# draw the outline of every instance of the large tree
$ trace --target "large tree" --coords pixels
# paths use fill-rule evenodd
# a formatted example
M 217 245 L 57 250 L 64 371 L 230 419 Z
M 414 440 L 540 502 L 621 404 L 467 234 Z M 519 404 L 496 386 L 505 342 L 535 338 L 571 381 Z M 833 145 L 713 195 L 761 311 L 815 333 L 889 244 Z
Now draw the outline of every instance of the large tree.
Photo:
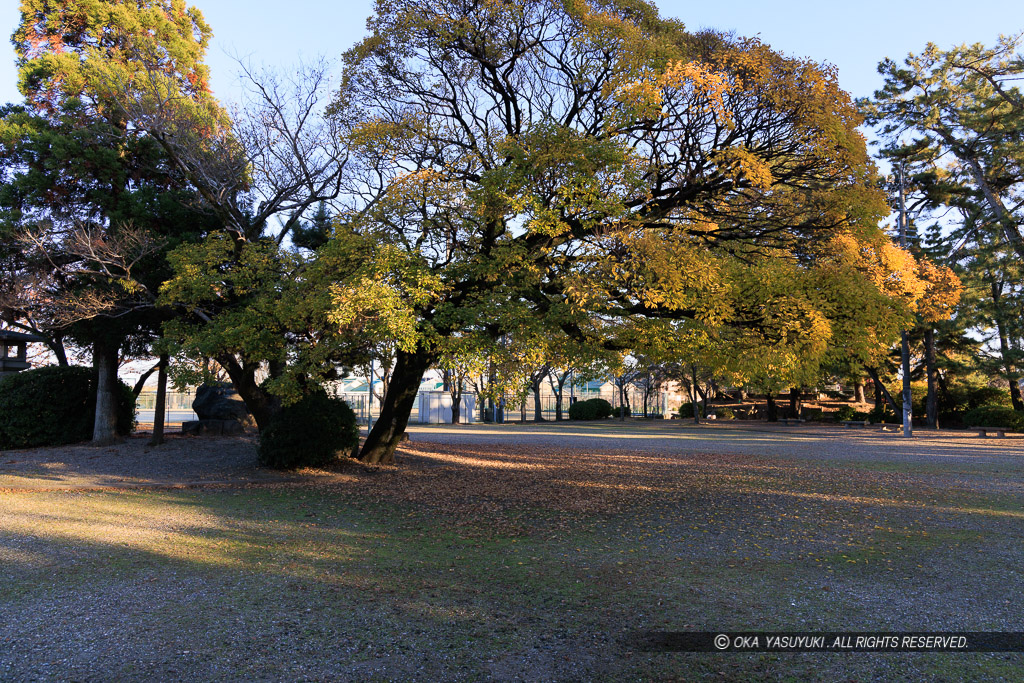
M 230 377 L 262 429 L 280 406 L 279 396 L 290 399 L 302 394 L 310 374 L 314 382 L 336 375 L 338 361 L 353 361 L 351 336 L 332 346 L 323 342 L 352 327 L 327 317 L 344 318 L 346 312 L 333 305 L 339 294 L 324 269 L 342 267 L 348 258 L 343 249 L 320 260 L 318 268 L 308 269 L 313 258 L 308 250 L 322 244 L 330 229 L 329 202 L 339 196 L 345 152 L 335 119 L 322 116 L 330 65 L 315 61 L 286 76 L 244 65 L 244 101 L 229 114 L 212 95 L 202 58 L 210 32 L 198 11 L 179 0 L 49 2 L 25 0 L 22 26 L 14 38 L 22 45 L 29 74 L 22 80 L 42 91 L 33 101 L 61 103 L 71 97 L 72 85 L 89 106 L 89 115 L 109 118 L 118 129 L 155 152 L 169 176 L 174 176 L 219 231 L 202 230 L 204 241 L 171 249 L 169 260 L 176 272 L 163 271 L 155 287 L 145 287 L 146 305 L 175 313 L 165 326 L 167 350 L 216 360 Z M 139 281 L 119 272 L 119 279 L 138 291 Z M 261 385 L 261 371 L 268 367 L 273 381 Z M 308 249 L 298 252 L 288 243 L 295 230 L 296 243 Z M 103 224 L 117 226 L 109 217 Z
M 1019 321 L 1024 312 L 1019 264 L 1024 257 L 1024 94 L 1016 84 L 1024 72 L 1024 60 L 1018 52 L 1021 38 L 1002 37 L 995 46 L 961 45 L 945 51 L 930 43 L 921 54 L 909 54 L 901 64 L 887 59 L 878 66 L 886 84 L 872 98 L 860 102 L 869 123 L 874 124 L 885 143 L 883 154 L 903 171 L 922 211 L 921 223 L 927 215 L 949 234 L 933 256 L 956 265 L 970 292 L 959 312 L 960 319 L 992 342 L 986 347 L 995 357 L 994 365 L 1008 383 L 1014 407 L 1024 409 L 1020 388 L 1022 349 Z M 926 356 L 933 357 L 934 338 L 928 327 Z M 934 419 L 935 399 L 930 400 L 929 420 Z
M 199 234 L 206 217 L 187 206 L 188 182 L 171 164 L 155 140 L 135 128 L 109 93 L 101 72 L 137 73 L 130 55 L 141 45 L 161 60 L 166 77 L 197 93 L 206 91 L 207 74 L 201 60 L 210 33 L 201 16 L 179 0 L 58 2 L 22 0 L 21 21 L 12 39 L 18 58 L 19 88 L 26 101 L 21 106 L 8 108 L 0 124 L 0 150 L 6 169 L 0 197 L 3 238 L 9 255 L 3 300 L 8 317 L 34 320 L 58 339 L 66 335 L 92 347 L 98 378 L 94 442 L 101 443 L 116 439 L 116 375 L 120 355 L 146 349 L 158 332 L 162 316 L 154 311 L 157 286 L 169 273 L 161 255 L 166 247 Z
M 980 44 L 956 46 L 948 51 L 930 43 L 920 55 L 909 54 L 902 65 L 887 59 L 878 66 L 886 84 L 871 99 L 861 102 L 869 123 L 878 125 L 880 134 L 891 142 L 903 141 L 905 146 L 931 150 L 933 157 L 948 156 L 956 162 L 946 166 L 961 184 L 973 189 L 991 224 L 1020 258 L 1024 257 L 1024 94 L 1014 83 L 1024 74 L 1024 59 L 1016 52 L 1022 39 L 1003 37 L 993 49 Z
M 379 3 L 369 25 L 371 35 L 346 55 L 346 73 L 334 110 L 345 126 L 371 207 L 343 223 L 346 240 L 364 240 L 371 258 L 362 268 L 397 294 L 416 323 L 416 335 L 400 346 L 380 417 L 360 455 L 366 462 L 388 462 L 406 425 L 421 375 L 437 359 L 439 340 L 483 322 L 499 336 L 528 313 L 584 343 L 600 339 L 604 326 L 639 316 L 685 321 L 731 332 L 733 346 L 823 348 L 843 296 L 830 297 L 827 307 L 812 285 L 857 252 L 842 240 L 876 242 L 885 199 L 874 189 L 857 112 L 828 67 L 780 55 L 761 42 L 708 32 L 692 34 L 645 3 L 530 0 L 524 3 L 406 0 Z M 402 268 L 386 268 L 378 253 Z

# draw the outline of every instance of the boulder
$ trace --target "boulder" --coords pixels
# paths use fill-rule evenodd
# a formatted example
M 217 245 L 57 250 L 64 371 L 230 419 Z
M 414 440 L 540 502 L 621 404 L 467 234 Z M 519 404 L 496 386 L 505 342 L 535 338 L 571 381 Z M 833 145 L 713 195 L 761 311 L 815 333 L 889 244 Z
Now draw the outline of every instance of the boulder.
M 198 387 L 192 407 L 200 421 L 213 420 L 233 420 L 244 426 L 254 426 L 255 422 L 241 398 L 229 383 L 208 383 Z
M 240 434 L 244 432 L 242 424 L 236 420 L 223 420 L 207 419 L 209 420 L 187 421 L 182 423 L 182 433 L 188 435 L 231 435 Z

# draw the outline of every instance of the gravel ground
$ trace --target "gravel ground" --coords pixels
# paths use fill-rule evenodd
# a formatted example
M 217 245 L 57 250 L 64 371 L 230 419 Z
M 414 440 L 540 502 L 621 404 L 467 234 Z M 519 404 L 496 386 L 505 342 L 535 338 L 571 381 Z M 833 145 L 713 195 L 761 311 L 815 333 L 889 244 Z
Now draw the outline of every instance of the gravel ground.
M 518 426 L 415 427 L 395 467 L 366 468 L 349 462 L 333 470 L 282 474 L 257 468 L 252 439 L 175 437 L 153 450 L 140 437 L 113 448 L 74 447 L 0 453 L 0 680 L 796 680 L 1023 680 L 1022 655 L 704 655 L 635 653 L 621 645 L 632 630 L 1024 630 L 1024 439 L 981 439 L 971 434 L 899 435 L 818 427 L 609 423 Z
M 169 435 L 162 447 L 149 447 L 147 436 L 135 436 L 118 445 L 97 448 L 86 444 L 63 447 L 0 451 L 0 490 L 116 489 L 222 483 L 268 482 L 295 478 L 257 466 L 255 438 L 248 436 L 210 438 L 176 435 Z
M 511 442 L 521 445 L 599 450 L 640 450 L 650 452 L 688 454 L 708 453 L 771 456 L 827 462 L 831 460 L 928 464 L 978 462 L 1015 464 L 1024 459 L 1024 436 L 1012 435 L 1006 438 L 979 438 L 975 432 L 959 431 L 931 432 L 917 428 L 911 438 L 904 438 L 901 432 L 883 431 L 877 426 L 847 429 L 815 424 L 786 427 L 740 421 L 695 425 L 687 421 L 632 422 L 620 423 L 606 421 L 599 424 L 578 423 L 541 425 L 530 424 L 442 426 L 413 425 L 410 430 L 413 439 L 443 444 L 484 444 L 503 445 Z

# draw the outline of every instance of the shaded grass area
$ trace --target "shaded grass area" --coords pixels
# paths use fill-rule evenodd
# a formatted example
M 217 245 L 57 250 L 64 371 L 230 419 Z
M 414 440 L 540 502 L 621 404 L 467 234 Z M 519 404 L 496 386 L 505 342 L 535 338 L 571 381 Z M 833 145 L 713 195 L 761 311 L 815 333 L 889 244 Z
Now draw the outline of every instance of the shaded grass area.
M 406 449 L 400 468 L 365 469 L 351 465 L 304 482 L 164 491 L 7 493 L 0 502 L 0 678 L 133 678 L 340 680 L 574 680 L 610 679 L 822 680 L 1023 680 L 1024 662 L 1020 654 L 658 654 L 632 651 L 626 643 L 635 630 L 1024 630 L 1024 491 L 1005 468 L 995 473 L 961 464 L 944 469 L 818 466 L 777 458 L 415 444 Z

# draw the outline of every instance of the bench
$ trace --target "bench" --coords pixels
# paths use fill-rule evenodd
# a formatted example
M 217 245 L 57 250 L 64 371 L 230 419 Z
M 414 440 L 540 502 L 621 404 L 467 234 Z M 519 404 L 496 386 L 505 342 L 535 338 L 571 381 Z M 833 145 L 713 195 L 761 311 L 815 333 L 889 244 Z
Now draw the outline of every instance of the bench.
M 805 420 L 801 418 L 779 418 L 778 421 L 785 425 L 805 423 Z
M 994 432 L 997 438 L 1005 438 L 1006 432 L 1014 433 L 1013 429 L 1009 429 L 1000 427 L 991 427 L 973 426 L 968 429 L 978 432 L 979 437 L 983 438 L 987 438 L 989 432 Z
M 867 420 L 860 421 L 856 420 L 848 420 L 843 422 L 844 428 L 849 428 L 855 426 L 865 428 L 869 425 L 869 421 Z

